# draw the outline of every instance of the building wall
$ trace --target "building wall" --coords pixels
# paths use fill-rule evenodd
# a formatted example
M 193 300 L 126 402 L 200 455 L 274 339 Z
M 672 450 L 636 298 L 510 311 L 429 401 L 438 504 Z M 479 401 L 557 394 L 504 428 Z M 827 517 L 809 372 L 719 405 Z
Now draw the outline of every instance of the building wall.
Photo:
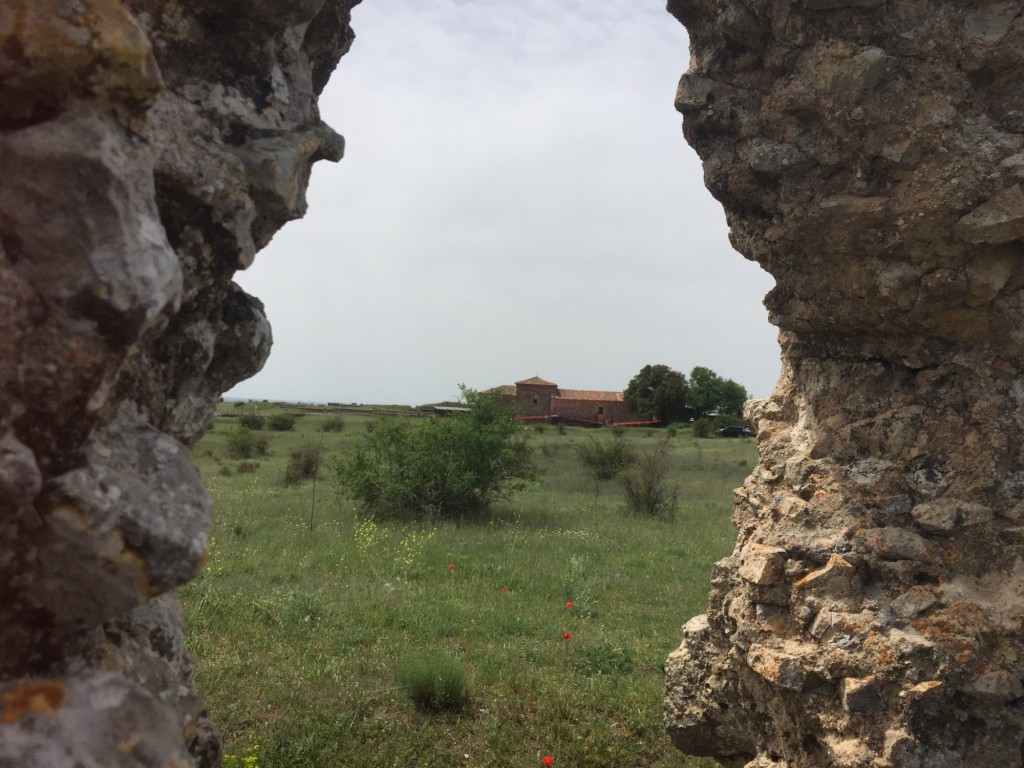
M 552 414 L 551 405 L 552 399 L 557 390 L 555 386 L 547 385 L 535 385 L 517 384 L 516 399 L 516 408 L 521 416 L 547 416 Z
M 623 401 L 553 398 L 551 414 L 564 418 L 606 424 L 632 420 L 627 404 Z

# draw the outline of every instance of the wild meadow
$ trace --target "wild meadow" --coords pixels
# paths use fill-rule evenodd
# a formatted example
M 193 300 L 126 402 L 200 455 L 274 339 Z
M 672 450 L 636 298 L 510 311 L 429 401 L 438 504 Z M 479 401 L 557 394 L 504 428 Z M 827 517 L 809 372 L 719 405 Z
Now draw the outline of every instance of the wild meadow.
M 577 446 L 611 438 L 610 429 L 526 427 L 539 473 L 527 488 L 473 521 L 375 519 L 339 492 L 331 471 L 332 460 L 365 438 L 368 416 L 304 414 L 289 431 L 254 431 L 266 442 L 265 455 L 243 460 L 229 456 L 241 413 L 269 406 L 223 404 L 213 429 L 192 451 L 215 504 L 210 555 L 200 578 L 182 590 L 190 650 L 199 658 L 196 683 L 225 738 L 226 764 L 237 768 L 494 766 L 654 767 L 715 765 L 674 751 L 663 730 L 662 663 L 679 642 L 681 624 L 705 608 L 711 564 L 732 550 L 731 494 L 757 462 L 753 439 L 695 438 L 689 430 L 628 429 L 622 438 L 639 452 L 664 442 L 670 482 L 678 487 L 679 503 L 673 520 L 629 514 L 619 480 L 596 481 L 582 465 Z M 292 454 L 302 447 L 321 453 L 319 478 L 283 484 Z

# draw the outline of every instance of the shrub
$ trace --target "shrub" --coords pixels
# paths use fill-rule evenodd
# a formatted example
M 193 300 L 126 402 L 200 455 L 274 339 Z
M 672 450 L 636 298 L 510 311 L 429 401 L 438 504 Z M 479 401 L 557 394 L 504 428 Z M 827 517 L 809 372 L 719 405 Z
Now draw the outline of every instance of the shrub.
M 294 414 L 284 413 L 274 413 L 267 417 L 266 425 L 268 430 L 275 431 L 291 431 L 296 423 L 298 417 Z
M 345 426 L 344 420 L 339 416 L 333 416 L 323 420 L 321 427 L 321 431 L 326 432 L 339 432 L 343 430 Z
M 742 419 L 729 415 L 716 415 L 714 416 L 704 417 L 694 422 L 693 427 L 695 437 L 711 437 L 717 430 L 727 426 L 742 424 Z
M 625 434 L 625 427 L 616 425 L 612 427 L 612 432 L 614 437 L 619 438 L 623 437 Z
M 229 456 L 236 459 L 247 459 L 267 454 L 268 440 L 264 435 L 257 434 L 242 425 L 227 434 L 226 443 Z
M 304 480 L 312 479 L 318 476 L 320 463 L 320 447 L 310 444 L 306 444 L 292 451 L 281 481 L 283 485 L 294 485 Z
M 562 423 L 557 424 L 557 431 L 559 435 L 567 435 L 567 427 Z
M 509 497 L 535 475 L 530 449 L 512 411 L 495 398 L 462 388 L 467 411 L 428 417 L 415 427 L 407 420 L 386 417 L 375 421 L 363 444 L 335 462 L 334 471 L 340 486 L 351 496 L 372 510 L 386 514 L 459 517 L 479 513 L 495 500 Z
M 238 474 L 245 474 L 257 472 L 260 469 L 261 465 L 259 461 L 251 460 L 241 461 L 236 465 L 236 470 Z
M 576 447 L 577 454 L 591 476 L 600 481 L 611 480 L 635 461 L 635 453 L 625 441 L 619 438 L 614 438 L 609 440 L 602 440 L 592 439 Z
M 242 427 L 251 430 L 262 430 L 265 425 L 265 417 L 259 414 L 251 413 L 247 413 L 239 416 L 238 420 Z
M 621 474 L 620 478 L 626 493 L 627 508 L 634 514 L 652 517 L 661 517 L 669 520 L 673 519 L 678 503 L 678 487 L 668 481 L 667 441 L 663 440 L 654 448 L 642 452 L 631 468 Z
M 462 711 L 467 708 L 469 701 L 469 693 L 464 669 L 458 661 L 446 655 L 418 652 L 406 656 L 400 661 L 397 672 L 398 681 L 403 686 L 414 703 L 421 708 L 435 710 Z

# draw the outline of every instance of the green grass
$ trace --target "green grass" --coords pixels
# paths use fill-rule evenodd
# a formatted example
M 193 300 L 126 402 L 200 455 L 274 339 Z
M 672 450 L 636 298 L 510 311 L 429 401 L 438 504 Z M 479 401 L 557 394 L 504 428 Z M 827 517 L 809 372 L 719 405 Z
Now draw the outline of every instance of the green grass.
M 321 444 L 324 455 L 335 455 L 363 437 L 366 417 L 346 415 L 342 432 L 321 432 L 323 415 L 305 415 L 291 432 L 271 433 L 269 452 L 252 472 L 237 472 L 238 461 L 227 458 L 226 438 L 236 419 L 224 415 L 193 451 L 216 505 L 212 550 L 202 578 L 182 590 L 190 649 L 198 656 L 197 685 L 225 737 L 227 753 L 242 755 L 258 744 L 260 768 L 315 766 L 540 766 L 543 755 L 554 755 L 556 766 L 711 766 L 675 752 L 664 733 L 662 714 L 662 663 L 679 642 L 681 624 L 705 609 L 711 563 L 732 550 L 731 492 L 754 466 L 757 454 L 752 440 L 694 439 L 685 428 L 670 440 L 669 454 L 681 501 L 674 523 L 626 515 L 621 485 L 591 479 L 574 450 L 595 433 L 573 428 L 530 433 L 542 477 L 510 502 L 494 508 L 483 522 L 422 524 L 366 520 L 350 501 L 339 498 L 326 471 L 317 483 L 314 509 L 312 481 L 286 487 L 279 484 L 291 452 L 305 443 Z M 409 658 L 449 660 L 465 673 L 468 700 L 462 709 L 434 711 L 415 704 L 398 671 Z M 639 451 L 655 445 L 664 432 L 639 429 L 624 437 Z M 226 403 L 222 415 L 240 411 Z

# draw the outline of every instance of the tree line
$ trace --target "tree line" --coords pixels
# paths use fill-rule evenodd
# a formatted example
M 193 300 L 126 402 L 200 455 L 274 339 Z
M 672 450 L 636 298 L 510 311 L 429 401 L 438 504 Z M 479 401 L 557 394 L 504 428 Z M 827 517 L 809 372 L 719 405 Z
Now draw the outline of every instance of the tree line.
M 743 404 L 749 397 L 747 390 L 741 385 L 730 379 L 724 379 L 709 368 L 697 366 L 692 369 L 688 378 L 683 374 L 663 364 L 645 365 L 638 374 L 631 379 L 624 392 L 624 397 L 635 413 L 642 418 L 659 420 L 663 424 L 681 421 L 696 420 L 716 415 L 742 417 Z

